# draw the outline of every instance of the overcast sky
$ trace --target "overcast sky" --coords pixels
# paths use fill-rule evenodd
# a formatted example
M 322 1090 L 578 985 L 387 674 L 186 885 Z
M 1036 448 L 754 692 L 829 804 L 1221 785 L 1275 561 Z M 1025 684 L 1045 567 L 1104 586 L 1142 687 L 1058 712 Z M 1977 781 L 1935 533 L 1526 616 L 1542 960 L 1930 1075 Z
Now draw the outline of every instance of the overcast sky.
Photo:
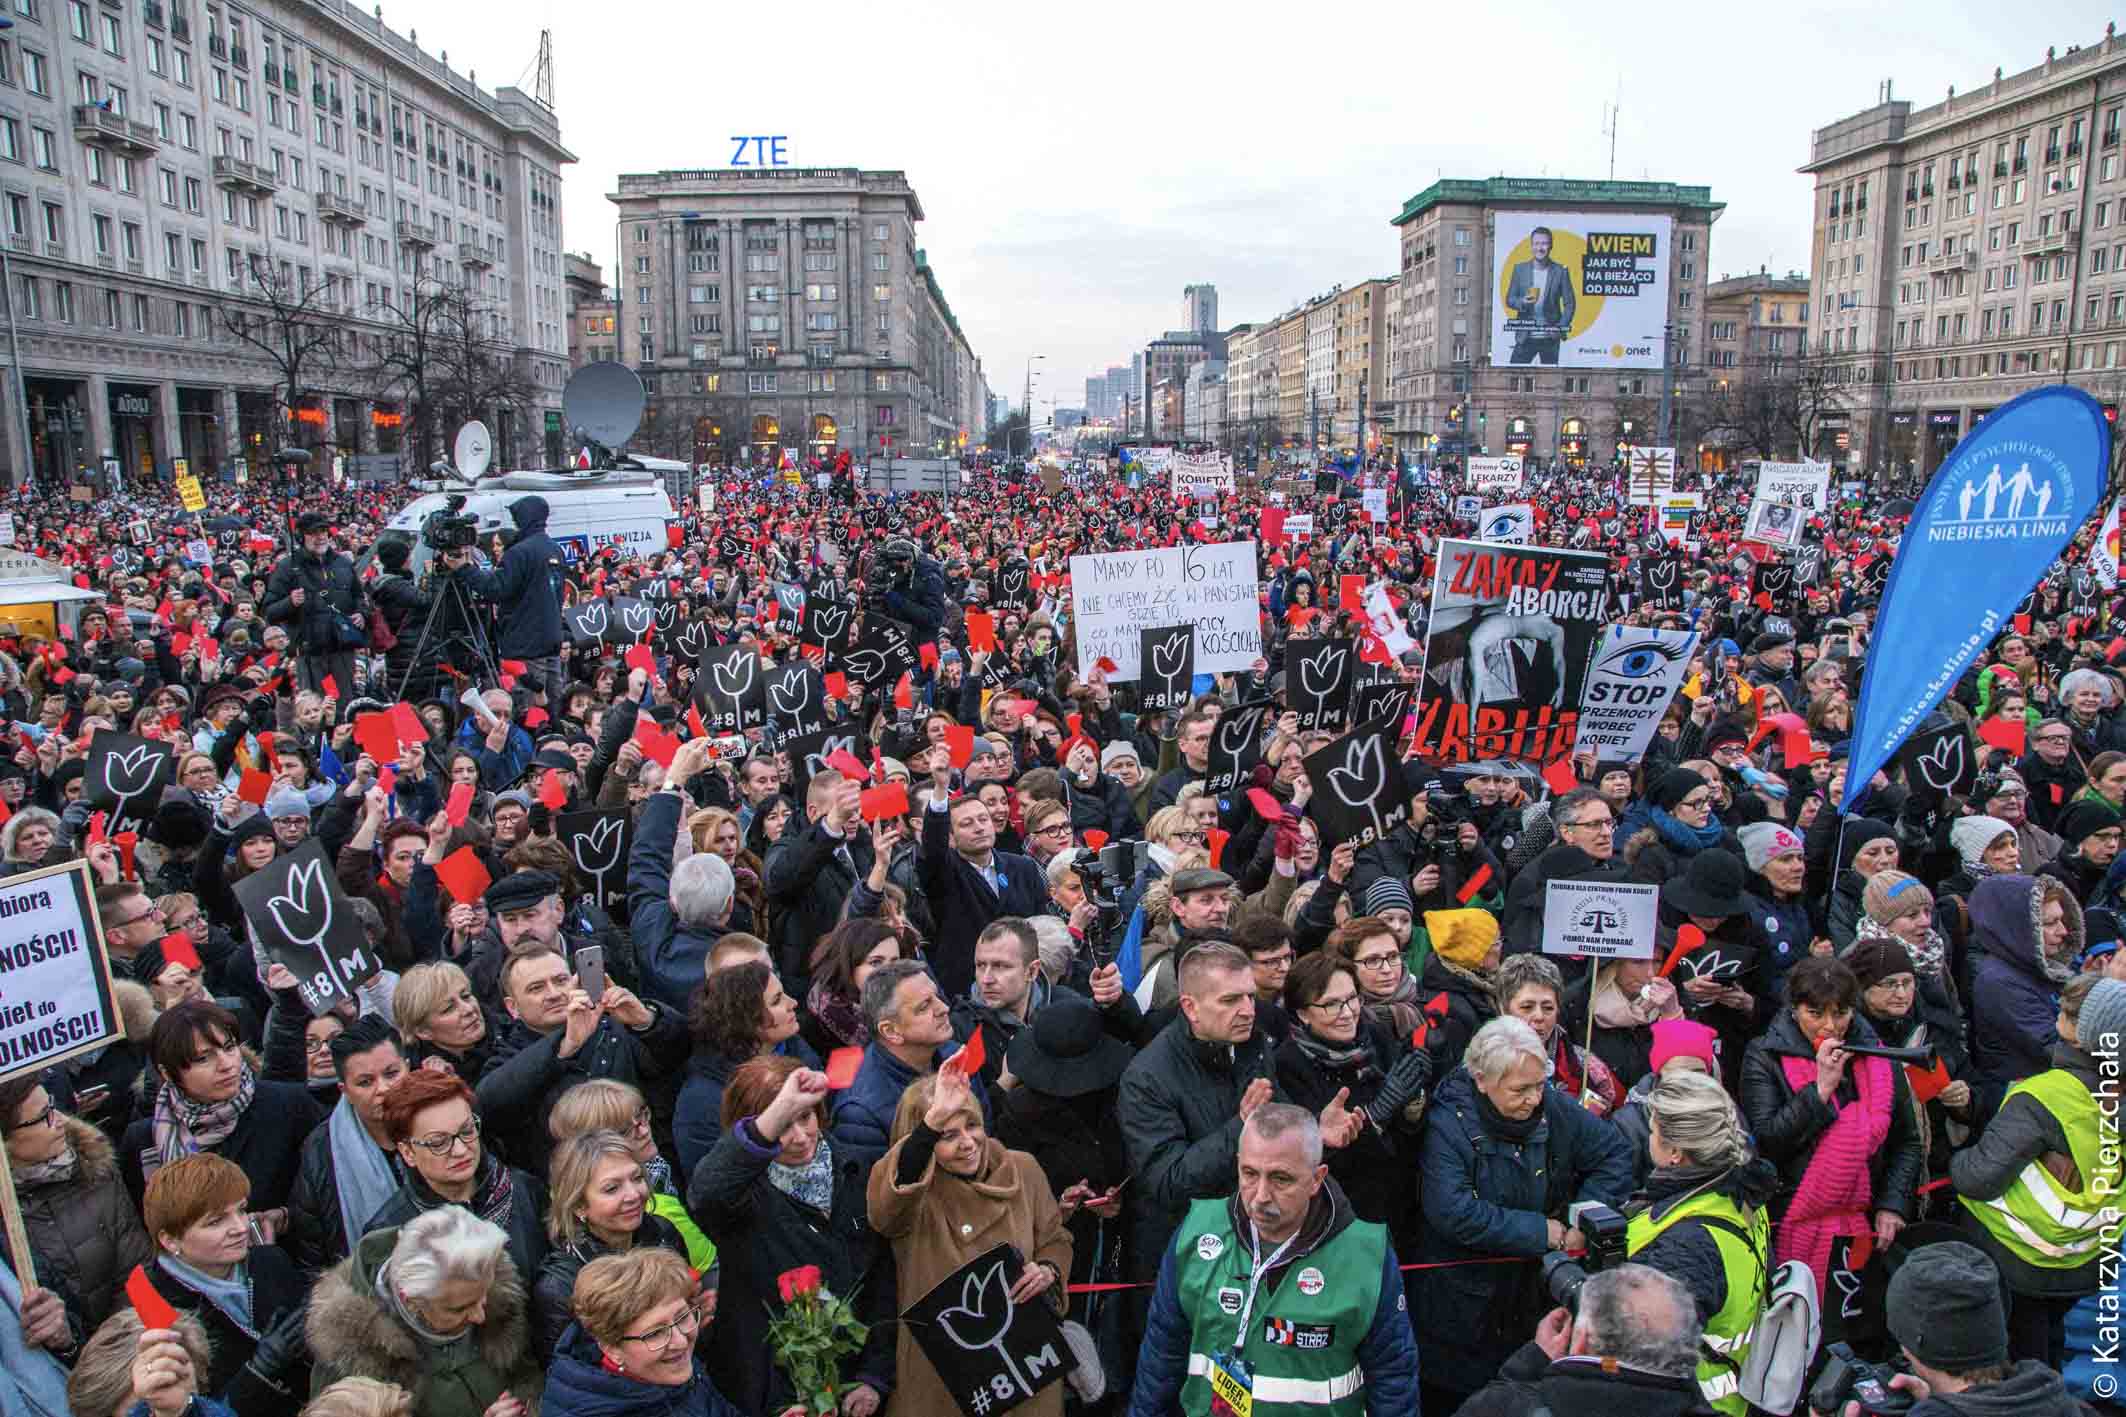
M 717 8 L 686 0 L 559 4 L 551 0 L 387 0 L 384 20 L 491 87 L 530 80 L 542 24 L 554 28 L 561 134 L 580 162 L 563 173 L 567 243 L 611 268 L 617 172 L 728 165 L 735 133 L 783 134 L 792 165 L 905 169 L 927 213 L 917 234 L 994 390 L 1018 402 L 1028 355 L 1037 353 L 1035 405 L 1082 403 L 1083 381 L 1180 322 L 1183 285 L 1216 284 L 1221 326 L 1269 318 L 1330 287 L 1396 271 L 1395 212 L 1439 176 L 1607 177 L 1603 108 L 1622 89 L 1615 176 L 1708 185 L 1727 209 L 1712 232 L 1711 274 L 1806 268 L 1811 183 L 1793 170 L 1808 157 L 1810 131 L 1873 104 L 1883 78 L 1919 106 L 2042 62 L 2045 48 L 2101 40 L 2103 8 L 2046 0 L 1999 6 L 1793 3 L 1749 10 L 1666 3 L 1467 6 L 1316 3 L 1255 11 L 1161 1 L 1054 6 L 815 3 Z

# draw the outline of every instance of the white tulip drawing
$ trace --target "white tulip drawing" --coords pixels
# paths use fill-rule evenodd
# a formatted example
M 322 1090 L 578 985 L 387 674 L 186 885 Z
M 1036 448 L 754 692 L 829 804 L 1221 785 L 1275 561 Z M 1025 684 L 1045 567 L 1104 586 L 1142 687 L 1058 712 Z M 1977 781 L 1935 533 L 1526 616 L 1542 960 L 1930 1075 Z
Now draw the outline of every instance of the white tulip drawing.
M 580 609 L 577 616 L 577 624 L 584 634 L 594 638 L 601 636 L 607 625 L 607 617 L 606 606 L 601 602 L 595 602 Z
M 776 715 L 799 720 L 809 700 L 809 678 L 802 667 L 796 667 L 769 687 L 771 704 Z
M 595 880 L 594 889 L 597 899 L 604 900 L 604 877 L 619 861 L 621 844 L 623 839 L 623 822 L 619 816 L 606 816 L 597 821 L 588 831 L 574 834 L 570 841 L 571 854 L 579 868 Z
M 269 895 L 266 905 L 275 925 L 292 944 L 318 948 L 329 931 L 333 918 L 333 905 L 324 875 L 325 863 L 320 857 L 301 862 L 290 869 L 283 894 Z
M 1367 840 L 1377 839 L 1383 833 L 1377 798 L 1386 781 L 1386 768 L 1380 733 L 1368 733 L 1358 738 L 1347 740 L 1344 759 L 1341 764 L 1330 768 L 1326 775 L 1329 787 L 1344 805 L 1356 812 L 1363 812 L 1370 821 L 1371 836 Z

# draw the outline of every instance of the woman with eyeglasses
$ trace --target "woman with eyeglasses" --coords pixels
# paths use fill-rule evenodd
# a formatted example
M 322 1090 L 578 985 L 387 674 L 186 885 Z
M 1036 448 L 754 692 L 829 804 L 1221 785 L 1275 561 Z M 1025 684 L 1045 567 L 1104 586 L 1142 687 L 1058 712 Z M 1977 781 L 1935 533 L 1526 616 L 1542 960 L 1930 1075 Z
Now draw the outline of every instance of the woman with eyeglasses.
M 445 1205 L 365 1235 L 355 1252 L 319 1280 L 311 1299 L 305 1332 L 313 1355 L 312 1393 L 353 1376 L 394 1384 L 412 1394 L 412 1417 L 525 1417 L 538 1408 L 542 1383 L 539 1364 L 529 1345 L 525 1289 L 503 1228 L 462 1206 Z
M 120 1179 L 114 1146 L 98 1129 L 59 1110 L 36 1074 L 0 1083 L 0 1127 L 39 1286 L 63 1304 L 66 1320 L 46 1347 L 63 1358 L 120 1305 L 123 1282 L 133 1267 L 151 1261 L 152 1248 Z M 0 1251 L 16 1271 L 23 1267 L 0 1232 Z
M 1705 850 L 1721 846 L 1740 854 L 1731 834 L 1716 816 L 1716 790 L 1706 777 L 1688 768 L 1676 767 L 1656 775 L 1643 798 L 1631 805 L 1618 822 L 1613 839 L 1629 880 L 1658 885 L 1682 875 L 1691 858 Z
M 648 1211 L 669 1223 L 682 1240 L 690 1265 L 707 1276 L 717 1265 L 717 1250 L 688 1212 L 680 1189 L 686 1182 L 660 1152 L 653 1132 L 651 1111 L 641 1092 L 630 1084 L 611 1079 L 592 1079 L 580 1082 L 563 1093 L 548 1116 L 548 1131 L 557 1145 L 587 1132 L 608 1131 L 623 1137 L 643 1171 L 649 1190 Z
M 403 1225 L 418 1215 L 451 1206 L 463 1206 L 504 1229 L 518 1274 L 536 1275 L 548 1249 L 541 1212 L 544 1191 L 532 1177 L 503 1163 L 484 1147 L 473 1091 L 454 1074 L 421 1067 L 390 1088 L 381 1104 L 385 1134 L 406 1174 L 404 1182 L 362 1228 L 369 1232 Z
M 542 1410 L 546 1417 L 737 1417 L 763 1409 L 735 1407 L 718 1389 L 696 1351 L 697 1337 L 706 1321 L 694 1302 L 692 1273 L 679 1257 L 660 1249 L 638 1249 L 592 1260 L 575 1280 L 572 1302 L 575 1317 L 562 1340 L 545 1385 Z M 793 1404 L 782 1417 L 802 1417 L 809 1408 Z
M 236 1018 L 213 1002 L 194 1000 L 175 1005 L 155 1019 L 148 1050 L 158 1084 L 149 1114 L 131 1122 L 120 1145 L 120 1162 L 131 1193 L 138 1198 L 157 1170 L 188 1155 L 211 1151 L 237 1164 L 249 1179 L 260 1223 L 269 1242 L 286 1221 L 285 1206 L 298 1173 L 298 1141 L 325 1118 L 325 1110 L 301 1083 L 260 1080 L 242 1047 Z
M 1327 949 L 1303 957 L 1293 965 L 1284 985 L 1283 1005 L 1294 1026 L 1276 1052 L 1276 1081 L 1284 1099 L 1317 1114 L 1342 1092 L 1346 1108 L 1363 1113 L 1367 1121 L 1354 1142 L 1324 1155 L 1359 1218 L 1388 1226 L 1399 1245 L 1414 1244 L 1416 1188 L 1408 1182 L 1419 1158 L 1418 1136 L 1434 1062 L 1427 1050 L 1410 1046 L 1409 1037 L 1366 1006 L 1365 990 L 1351 961 Z
M 849 1302 L 870 1330 L 864 1349 L 839 1360 L 845 1413 L 874 1412 L 894 1382 L 895 1306 L 893 1260 L 867 1220 L 865 1165 L 839 1154 L 825 1134 L 824 1115 L 831 1096 L 824 1074 L 802 1068 L 791 1058 L 769 1055 L 740 1064 L 723 1096 L 723 1134 L 688 1184 L 688 1205 L 718 1246 L 721 1302 L 718 1340 L 705 1356 L 718 1387 L 746 1412 L 776 1411 L 796 1395 L 767 1350 L 766 1325 L 784 1311 L 778 1276 L 809 1265 L 821 1271 L 824 1289 Z
M 549 1158 L 547 1232 L 552 1243 L 532 1287 L 532 1305 L 535 1352 L 557 1352 L 565 1331 L 574 1320 L 571 1303 L 577 1278 L 587 1265 L 604 1256 L 653 1246 L 684 1256 L 684 1244 L 674 1227 L 650 1210 L 651 1189 L 632 1145 L 621 1133 L 600 1130 L 576 1135 L 556 1144 Z M 715 1280 L 711 1276 L 696 1297 L 698 1315 L 705 1323 L 714 1313 Z

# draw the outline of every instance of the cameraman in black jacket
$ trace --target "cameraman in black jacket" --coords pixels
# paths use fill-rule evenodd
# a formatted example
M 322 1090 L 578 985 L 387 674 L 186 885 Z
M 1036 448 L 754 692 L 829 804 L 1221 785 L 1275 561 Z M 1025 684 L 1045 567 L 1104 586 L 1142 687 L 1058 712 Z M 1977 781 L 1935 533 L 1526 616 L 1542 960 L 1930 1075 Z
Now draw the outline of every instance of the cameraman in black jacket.
M 296 525 L 301 544 L 273 568 L 262 608 L 268 622 L 286 627 L 296 656 L 300 687 L 323 692 L 327 676 L 334 679 L 341 702 L 358 692 L 354 671 L 356 652 L 368 644 L 362 592 L 350 557 L 332 548 L 331 519 L 323 512 L 305 512 Z
M 940 562 L 920 555 L 914 541 L 896 536 L 872 553 L 864 574 L 864 605 L 911 626 L 916 643 L 934 642 L 943 626 L 946 612 L 944 572 Z

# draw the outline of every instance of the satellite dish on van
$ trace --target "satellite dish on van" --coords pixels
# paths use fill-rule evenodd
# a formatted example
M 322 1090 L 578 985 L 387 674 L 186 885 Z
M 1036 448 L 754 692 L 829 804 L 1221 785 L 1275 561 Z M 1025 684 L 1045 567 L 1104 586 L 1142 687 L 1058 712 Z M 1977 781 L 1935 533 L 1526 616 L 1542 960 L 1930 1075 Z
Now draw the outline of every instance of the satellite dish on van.
M 476 481 L 488 471 L 492 458 L 492 436 L 485 423 L 474 419 L 463 425 L 456 435 L 453 457 L 456 469 L 460 476 L 469 481 Z
M 585 438 L 609 450 L 623 447 L 642 421 L 646 398 L 643 384 L 636 372 L 617 362 L 603 361 L 585 365 L 570 377 L 563 394 L 563 418 L 574 436 Z

